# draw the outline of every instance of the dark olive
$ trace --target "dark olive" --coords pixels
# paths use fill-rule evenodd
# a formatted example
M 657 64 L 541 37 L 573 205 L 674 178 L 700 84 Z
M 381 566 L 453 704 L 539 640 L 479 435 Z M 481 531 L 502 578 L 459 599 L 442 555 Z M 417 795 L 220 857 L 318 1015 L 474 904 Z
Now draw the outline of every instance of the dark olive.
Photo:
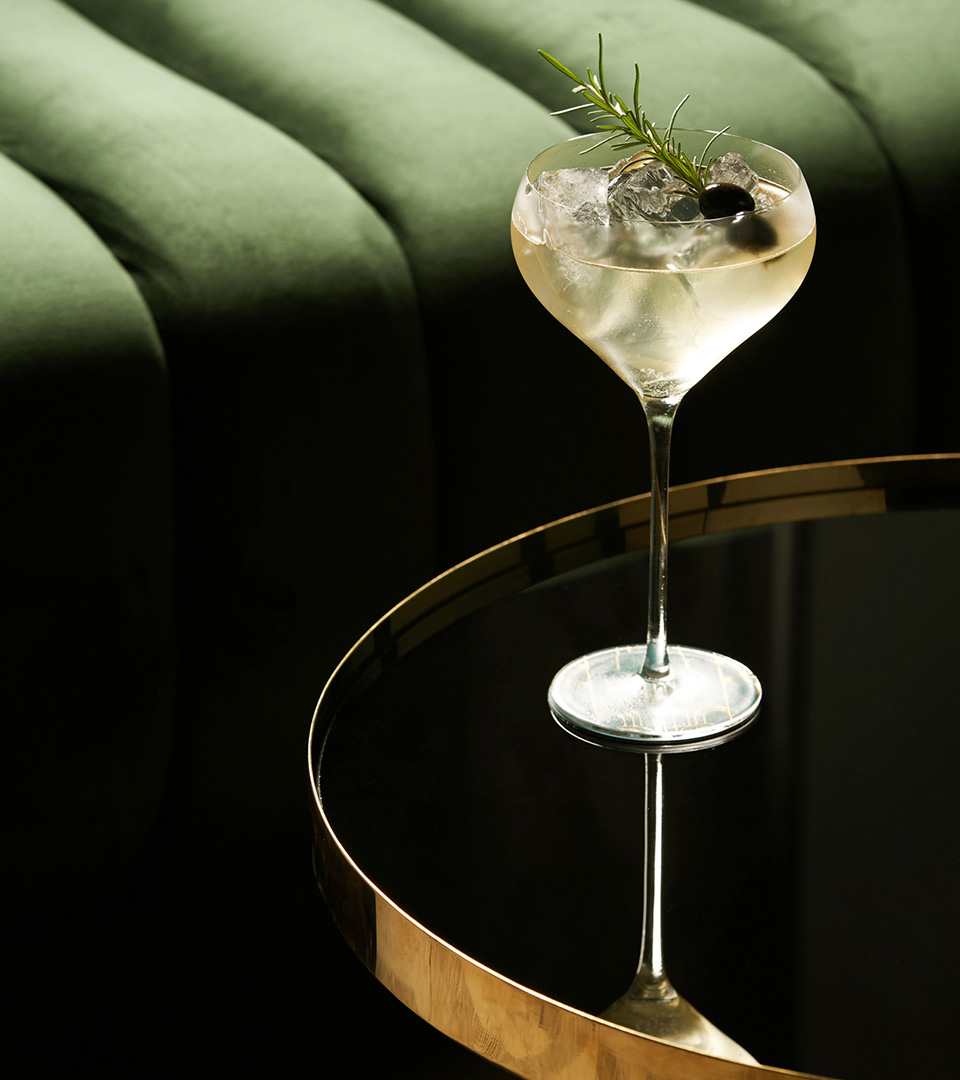
M 777 242 L 776 230 L 765 216 L 748 212 L 737 215 L 729 227 L 728 234 L 729 239 L 735 246 L 754 252 L 760 252 L 776 246 Z
M 722 182 L 708 185 L 700 192 L 698 201 L 701 212 L 705 218 L 731 217 L 744 212 L 752 212 L 755 208 L 755 202 L 749 192 L 735 184 Z

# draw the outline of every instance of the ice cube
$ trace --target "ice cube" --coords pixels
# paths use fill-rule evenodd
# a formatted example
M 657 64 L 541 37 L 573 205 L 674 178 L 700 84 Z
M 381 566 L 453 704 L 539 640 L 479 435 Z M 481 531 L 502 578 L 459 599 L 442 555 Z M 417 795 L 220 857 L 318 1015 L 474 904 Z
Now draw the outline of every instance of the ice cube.
M 606 203 L 606 193 L 608 178 L 608 170 L 600 167 L 583 167 L 546 171 L 542 173 L 537 182 L 538 191 L 546 200 L 558 207 L 574 221 L 586 223 L 606 223 L 609 219 Z
M 698 203 L 682 180 L 675 175 L 667 165 L 656 161 L 646 161 L 620 171 L 615 170 L 607 191 L 607 203 L 611 218 L 623 221 L 650 220 L 660 222 L 669 221 L 688 222 L 700 217 Z
M 707 171 L 705 180 L 706 184 L 726 183 L 736 185 L 753 195 L 760 183 L 760 179 L 739 152 L 729 152 L 716 158 L 711 162 Z
M 597 167 L 556 170 L 542 173 L 537 182 L 538 211 L 542 221 L 542 239 L 556 250 L 567 253 L 574 257 L 588 260 L 602 257 L 609 243 L 609 215 L 606 204 L 607 169 Z

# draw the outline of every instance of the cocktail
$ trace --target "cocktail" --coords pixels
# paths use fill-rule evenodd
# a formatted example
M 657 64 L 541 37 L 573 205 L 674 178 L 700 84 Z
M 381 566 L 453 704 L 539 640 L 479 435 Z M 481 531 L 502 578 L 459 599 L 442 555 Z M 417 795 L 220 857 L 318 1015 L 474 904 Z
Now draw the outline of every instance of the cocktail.
M 662 136 L 636 105 L 631 109 L 605 91 L 601 72 L 581 82 L 568 68 L 547 57 L 575 82 L 590 106 L 616 123 L 598 125 L 605 134 L 580 136 L 542 152 L 529 166 L 513 205 L 511 230 L 515 257 L 526 283 L 544 306 L 596 353 L 637 393 L 647 419 L 651 452 L 651 533 L 646 641 L 617 645 L 571 660 L 555 677 L 549 691 L 550 709 L 560 723 L 596 741 L 610 740 L 645 752 L 693 742 L 706 743 L 748 723 L 757 713 L 762 690 L 757 679 L 745 665 L 711 651 L 667 643 L 666 623 L 668 462 L 673 421 L 683 395 L 722 359 L 770 320 L 797 291 L 812 260 L 816 221 L 810 195 L 798 166 L 779 150 L 723 132 L 679 131 L 671 123 Z
M 669 644 L 666 629 L 667 536 L 669 451 L 674 418 L 682 397 L 719 362 L 776 315 L 801 286 L 815 247 L 815 215 L 809 191 L 797 164 L 777 149 L 723 132 L 679 131 L 674 126 L 677 110 L 663 134 L 648 120 L 639 105 L 637 68 L 632 109 L 605 89 L 601 41 L 599 72 L 581 79 L 553 57 L 541 54 L 573 81 L 600 122 L 600 133 L 578 137 L 544 151 L 529 165 L 514 202 L 511 227 L 514 254 L 524 279 L 543 306 L 594 351 L 637 393 L 646 417 L 650 443 L 652 504 L 646 641 L 611 646 L 570 661 L 555 675 L 547 695 L 552 714 L 563 727 L 587 741 L 645 753 L 645 859 L 643 932 L 639 969 L 628 991 L 602 1015 L 613 1022 L 709 1053 L 746 1062 L 754 1059 L 680 997 L 665 974 L 661 937 L 662 753 L 716 745 L 743 730 L 757 714 L 762 692 L 755 674 L 738 661 L 704 649 Z

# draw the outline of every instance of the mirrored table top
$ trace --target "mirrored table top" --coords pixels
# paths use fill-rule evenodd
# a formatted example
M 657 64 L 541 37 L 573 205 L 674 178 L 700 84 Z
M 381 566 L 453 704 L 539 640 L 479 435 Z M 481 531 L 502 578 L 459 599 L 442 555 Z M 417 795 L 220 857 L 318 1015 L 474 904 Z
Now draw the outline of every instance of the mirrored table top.
M 664 950 L 670 979 L 685 998 L 764 1064 L 754 1069 L 669 1046 L 597 1018 L 631 981 L 641 941 L 643 756 L 583 744 L 551 721 L 545 693 L 555 670 L 578 654 L 639 638 L 644 629 L 649 498 L 641 495 L 546 526 L 483 553 L 428 584 L 387 615 L 351 651 L 326 685 L 314 718 L 309 755 L 316 824 L 318 881 L 343 935 L 377 978 L 425 1020 L 500 1066 L 524 1077 L 761 1077 L 797 1073 L 850 1079 L 949 1074 L 957 1056 L 950 1045 L 959 953 L 955 923 L 960 822 L 953 782 L 960 742 L 957 703 L 960 581 L 960 455 L 850 462 L 770 471 L 675 488 L 671 494 L 669 640 L 715 649 L 749 664 L 765 689 L 760 718 L 727 745 L 665 757 Z

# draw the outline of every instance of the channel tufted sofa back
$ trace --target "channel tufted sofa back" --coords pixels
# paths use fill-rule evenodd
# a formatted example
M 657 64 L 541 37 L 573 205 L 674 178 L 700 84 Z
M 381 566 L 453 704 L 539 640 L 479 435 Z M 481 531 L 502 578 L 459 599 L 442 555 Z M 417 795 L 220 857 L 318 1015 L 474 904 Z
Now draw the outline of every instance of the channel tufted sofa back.
M 245 967 L 228 946 L 222 911 L 283 910 L 308 873 L 303 759 L 310 711 L 328 673 L 357 636 L 395 601 L 450 563 L 527 528 L 645 487 L 645 448 L 638 410 L 625 387 L 533 301 L 512 263 L 509 209 L 525 165 L 540 149 L 587 128 L 581 114 L 549 115 L 573 103 L 566 82 L 536 55 L 540 47 L 580 70 L 595 63 L 597 32 L 604 34 L 607 75 L 628 85 L 638 60 L 647 113 L 664 119 L 687 92 L 683 123 L 743 133 L 785 149 L 803 165 L 818 210 L 818 252 L 806 283 L 784 313 L 709 376 L 681 408 L 673 477 L 679 482 L 769 466 L 870 455 L 958 449 L 960 381 L 953 359 L 953 282 L 945 267 L 959 238 L 951 201 L 960 164 L 960 10 L 952 0 L 868 0 L 470 0 L 0 0 L 0 469 L 4 510 L 0 571 L 5 733 L 9 750 L 2 846 L 9 933 L 19 989 L 10 1008 L 25 1054 L 33 1052 L 37 1008 L 58 1000 L 68 1043 L 43 1050 L 61 1065 L 103 1052 L 109 1015 L 129 1033 L 137 1027 L 112 990 L 130 976 L 130 941 L 167 941 L 157 928 L 188 922 L 193 944 L 223 933 L 223 954 L 184 1000 L 177 965 L 153 955 L 155 995 L 132 1011 L 185 1029 L 209 991 L 240 997 L 303 966 L 251 941 Z M 108 974 L 85 995 L 92 955 Z

